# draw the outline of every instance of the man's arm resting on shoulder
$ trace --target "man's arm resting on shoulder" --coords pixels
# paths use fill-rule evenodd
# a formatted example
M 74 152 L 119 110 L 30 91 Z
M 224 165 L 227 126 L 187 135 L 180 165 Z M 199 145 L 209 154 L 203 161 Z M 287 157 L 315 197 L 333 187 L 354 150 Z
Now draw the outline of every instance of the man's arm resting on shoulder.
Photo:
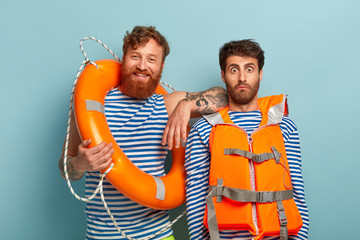
M 67 157 L 67 170 L 69 177 L 69 179 L 75 181 L 81 179 L 83 175 L 86 171 L 92 172 L 93 171 L 100 171 L 104 169 L 110 165 L 112 160 L 111 157 L 113 153 L 112 144 L 107 144 L 103 142 L 98 145 L 91 148 L 88 148 L 92 140 L 86 140 L 82 141 L 76 127 L 74 116 L 73 113 L 70 122 L 70 128 Z M 62 153 L 58 164 L 61 175 L 65 180 L 64 165 L 65 141 L 64 143 Z
M 168 113 L 169 119 L 163 135 L 162 144 L 164 145 L 168 142 L 168 148 L 172 149 L 173 139 L 175 136 L 175 147 L 180 147 L 180 137 L 184 143 L 186 142 L 188 125 L 190 118 L 199 117 L 203 114 L 208 113 L 213 113 L 220 110 L 228 105 L 228 95 L 226 90 L 221 87 L 213 87 L 205 91 L 195 93 L 187 92 L 175 92 L 165 95 L 164 99 Z

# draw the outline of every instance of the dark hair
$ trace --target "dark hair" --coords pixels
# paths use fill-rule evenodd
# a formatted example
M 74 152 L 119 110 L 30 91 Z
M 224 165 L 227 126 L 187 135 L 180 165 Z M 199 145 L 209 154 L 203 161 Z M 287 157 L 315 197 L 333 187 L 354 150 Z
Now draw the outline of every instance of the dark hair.
M 264 51 L 263 51 L 258 43 L 251 39 L 244 39 L 246 40 L 232 41 L 226 43 L 220 48 L 219 55 L 219 62 L 221 70 L 225 72 L 226 62 L 227 58 L 230 56 L 234 55 L 244 57 L 252 57 L 258 59 L 259 71 L 263 68 L 265 56 L 264 58 Z
M 135 49 L 140 46 L 144 46 L 147 42 L 148 43 L 151 38 L 155 40 L 163 49 L 163 56 L 162 60 L 164 61 L 166 56 L 170 53 L 170 49 L 167 41 L 164 36 L 162 36 L 157 30 L 156 31 L 154 26 L 144 27 L 146 26 L 135 26 L 132 31 L 131 33 L 127 31 L 123 41 L 123 55 L 127 55 L 126 54 L 129 47 Z

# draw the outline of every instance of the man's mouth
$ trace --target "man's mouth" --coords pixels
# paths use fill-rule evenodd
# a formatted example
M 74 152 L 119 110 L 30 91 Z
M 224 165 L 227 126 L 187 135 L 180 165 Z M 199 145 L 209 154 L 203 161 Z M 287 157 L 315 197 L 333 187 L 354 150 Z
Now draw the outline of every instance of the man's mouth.
M 249 89 L 249 86 L 244 84 L 240 84 L 242 85 L 238 85 L 234 88 L 237 89 L 241 90 L 248 89 Z
M 146 73 L 144 73 L 134 72 L 133 74 L 139 79 L 147 79 L 150 75 Z
M 147 76 L 148 76 L 148 74 L 140 73 L 134 73 L 135 75 L 144 77 Z

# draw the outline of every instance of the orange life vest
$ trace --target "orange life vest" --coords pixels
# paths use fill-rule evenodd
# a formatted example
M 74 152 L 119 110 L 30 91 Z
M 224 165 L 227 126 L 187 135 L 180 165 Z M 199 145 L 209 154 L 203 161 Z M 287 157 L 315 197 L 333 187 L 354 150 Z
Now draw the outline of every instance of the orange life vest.
M 205 226 L 209 229 L 210 235 L 212 240 L 220 239 L 218 230 L 246 230 L 254 235 L 256 239 L 261 239 L 265 236 L 280 236 L 280 239 L 287 239 L 287 236 L 297 234 L 302 225 L 302 218 L 293 199 L 292 186 L 283 137 L 279 124 L 287 112 L 286 95 L 277 95 L 258 99 L 258 103 L 262 116 L 262 120 L 259 127 L 248 136 L 245 130 L 235 125 L 231 120 L 228 113 L 228 107 L 218 113 L 205 117 L 213 126 L 209 140 L 211 160 L 209 179 L 209 193 L 207 200 L 204 221 Z

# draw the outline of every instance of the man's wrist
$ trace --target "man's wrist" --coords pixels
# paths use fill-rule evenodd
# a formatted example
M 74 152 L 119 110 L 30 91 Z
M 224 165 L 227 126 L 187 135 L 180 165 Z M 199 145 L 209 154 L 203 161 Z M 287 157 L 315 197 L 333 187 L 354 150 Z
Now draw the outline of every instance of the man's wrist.
M 81 179 L 84 173 L 84 172 L 77 170 L 76 166 L 77 156 L 76 157 L 68 156 L 67 159 L 67 163 L 66 163 L 68 175 L 70 180 L 75 181 Z

